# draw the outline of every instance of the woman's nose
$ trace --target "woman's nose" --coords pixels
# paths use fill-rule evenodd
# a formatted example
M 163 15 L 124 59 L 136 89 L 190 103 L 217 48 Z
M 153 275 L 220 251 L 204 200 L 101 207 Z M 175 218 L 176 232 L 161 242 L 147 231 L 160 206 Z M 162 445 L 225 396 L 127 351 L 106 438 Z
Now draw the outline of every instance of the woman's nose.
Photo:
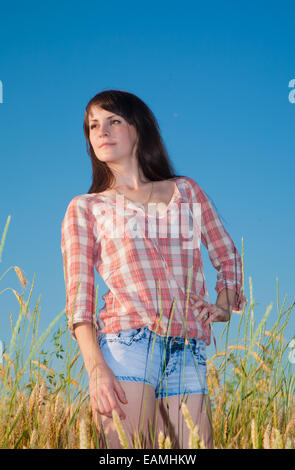
M 109 131 L 109 128 L 108 130 L 107 125 L 103 125 L 102 127 L 101 125 L 99 132 L 99 136 L 103 136 L 108 135 Z

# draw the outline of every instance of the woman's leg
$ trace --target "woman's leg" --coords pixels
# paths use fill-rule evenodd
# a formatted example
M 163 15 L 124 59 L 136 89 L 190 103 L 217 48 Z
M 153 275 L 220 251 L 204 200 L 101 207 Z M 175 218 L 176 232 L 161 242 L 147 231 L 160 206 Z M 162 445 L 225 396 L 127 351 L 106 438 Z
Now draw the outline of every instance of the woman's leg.
M 134 436 L 139 432 L 140 440 L 143 448 L 151 449 L 153 440 L 150 431 L 150 427 L 154 434 L 154 416 L 156 400 L 155 397 L 155 390 L 151 385 L 140 382 L 134 382 L 120 381 L 120 384 L 125 392 L 128 403 L 124 404 L 120 402 L 120 406 L 126 415 L 126 420 L 121 420 L 128 442 L 129 448 L 134 448 Z M 104 429 L 99 430 L 105 434 L 107 441 L 104 445 L 104 448 L 115 449 L 121 449 L 122 445 L 120 442 L 119 437 L 112 419 L 102 415 L 99 415 L 99 420 Z
M 183 398 L 182 394 L 178 396 L 171 396 L 167 398 L 162 398 L 158 399 L 156 404 L 157 422 L 157 437 L 160 430 L 162 430 L 165 436 L 169 435 L 172 442 L 172 447 L 178 449 L 189 449 L 189 439 L 190 431 L 186 423 L 181 410 L 181 405 Z M 198 425 L 200 437 L 204 442 L 206 448 L 213 448 L 212 416 L 209 395 L 207 394 L 193 394 L 185 397 L 184 403 L 185 402 L 192 418 L 193 422 Z

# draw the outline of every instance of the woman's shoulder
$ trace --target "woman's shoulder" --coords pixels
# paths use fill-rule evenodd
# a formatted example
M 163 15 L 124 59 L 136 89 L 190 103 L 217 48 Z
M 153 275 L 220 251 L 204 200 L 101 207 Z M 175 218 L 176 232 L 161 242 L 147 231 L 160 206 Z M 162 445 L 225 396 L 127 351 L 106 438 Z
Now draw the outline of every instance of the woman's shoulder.
M 183 184 L 187 187 L 186 188 L 195 190 L 200 188 L 198 184 L 194 178 L 184 175 L 179 175 L 173 178 L 177 183 Z
M 195 182 L 195 180 L 191 177 L 184 175 L 177 175 L 175 176 L 174 176 L 166 180 L 167 181 L 175 180 L 179 181 L 183 180 L 184 181 L 191 182 Z
M 83 194 L 80 194 L 73 197 L 69 202 L 67 206 L 67 211 L 72 210 L 76 210 L 83 209 L 88 211 L 89 210 L 91 211 L 92 207 L 97 205 L 98 204 L 104 204 L 104 202 L 103 198 L 99 199 L 99 193 L 87 193 Z
M 180 175 L 175 178 L 178 180 L 182 180 L 188 183 L 195 184 L 196 184 L 196 180 L 191 177 L 184 175 Z
M 88 204 L 94 201 L 99 201 L 103 202 L 102 198 L 100 201 L 100 195 L 104 196 L 104 193 L 108 194 L 106 193 L 108 192 L 104 192 L 102 193 L 90 193 L 80 194 L 75 196 L 71 199 L 70 203 L 75 203 Z
M 184 175 L 182 175 L 178 177 L 178 184 L 182 184 L 187 195 L 200 202 L 203 202 L 207 200 L 209 196 L 208 196 L 206 192 L 203 188 L 196 180 L 195 178 Z

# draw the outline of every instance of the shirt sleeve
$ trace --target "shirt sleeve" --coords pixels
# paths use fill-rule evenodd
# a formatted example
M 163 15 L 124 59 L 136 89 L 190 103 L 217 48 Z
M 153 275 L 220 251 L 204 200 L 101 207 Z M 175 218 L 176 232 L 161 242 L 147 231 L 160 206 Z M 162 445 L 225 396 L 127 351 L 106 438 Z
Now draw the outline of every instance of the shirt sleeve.
M 77 340 L 73 327 L 76 323 L 85 322 L 92 324 L 98 330 L 95 318 L 95 298 L 94 275 L 94 264 L 95 242 L 93 228 L 94 218 L 87 208 L 86 201 L 77 196 L 68 205 L 61 227 L 61 249 L 63 257 L 63 266 L 66 290 L 66 312 L 68 323 L 68 327 L 74 340 Z
M 242 311 L 243 305 L 247 301 L 242 292 L 242 262 L 241 257 L 236 248 L 230 236 L 224 227 L 220 219 L 211 202 L 199 185 L 190 177 L 185 178 L 191 183 L 192 189 L 192 201 L 201 203 L 201 240 L 207 249 L 209 257 L 214 268 L 218 271 L 215 289 L 218 295 L 223 288 L 228 288 L 236 291 L 236 302 L 233 306 L 233 311 Z

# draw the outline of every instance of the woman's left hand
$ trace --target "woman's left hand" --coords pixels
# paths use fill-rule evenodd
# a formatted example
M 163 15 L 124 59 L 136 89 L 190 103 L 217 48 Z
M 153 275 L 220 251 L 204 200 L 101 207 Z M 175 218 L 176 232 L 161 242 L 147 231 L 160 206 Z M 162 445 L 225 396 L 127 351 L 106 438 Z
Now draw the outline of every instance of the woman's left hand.
M 193 310 L 197 308 L 203 307 L 201 311 L 199 310 L 200 313 L 195 317 L 199 322 L 203 322 L 205 328 L 212 322 L 216 322 L 219 321 L 224 322 L 230 320 L 230 312 L 227 310 L 215 304 L 210 304 L 212 303 L 207 302 L 199 296 L 195 294 L 190 294 L 190 296 L 197 300 L 192 306 Z

